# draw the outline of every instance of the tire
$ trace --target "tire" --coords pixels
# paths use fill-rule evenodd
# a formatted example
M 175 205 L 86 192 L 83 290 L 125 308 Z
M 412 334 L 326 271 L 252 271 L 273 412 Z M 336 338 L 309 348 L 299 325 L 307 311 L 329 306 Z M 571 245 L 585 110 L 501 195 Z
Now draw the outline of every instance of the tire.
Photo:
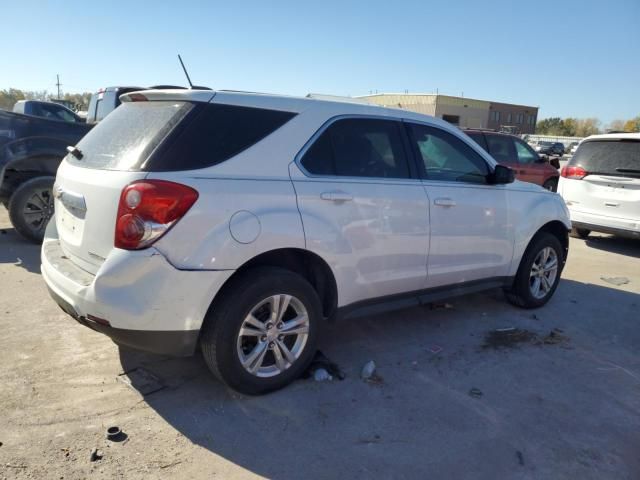
M 514 305 L 528 309 L 542 307 L 553 295 L 559 282 L 564 262 L 564 250 L 558 238 L 547 232 L 540 232 L 533 238 L 523 256 L 512 287 L 505 291 L 508 300 Z M 547 282 L 540 278 L 535 282 L 533 268 L 534 262 L 543 263 L 545 250 L 550 254 L 546 265 L 550 265 L 555 254 L 556 266 L 555 275 L 551 278 L 546 270 L 543 273 Z M 537 283 L 539 287 L 538 295 L 535 294 L 535 287 Z
M 557 192 L 558 180 L 557 178 L 551 178 L 547 180 L 546 180 L 542 186 L 547 190 L 554 192 Z
M 206 317 L 200 340 L 201 348 L 206 364 L 216 377 L 238 392 L 251 395 L 262 394 L 282 388 L 301 376 L 310 363 L 316 351 L 317 341 L 322 316 L 321 303 L 315 290 L 303 277 L 287 270 L 271 267 L 259 267 L 242 273 L 223 289 L 220 299 L 215 300 Z M 291 297 L 288 307 L 281 317 L 284 321 L 270 322 L 276 297 L 281 298 L 286 295 Z M 281 334 L 287 331 L 285 324 L 295 318 L 302 318 L 305 311 L 307 315 L 306 339 L 303 325 L 299 334 Z M 246 323 L 250 313 L 264 329 L 256 329 L 256 322 Z M 294 361 L 287 361 L 285 351 L 280 347 L 284 344 Z M 276 353 L 286 360 L 278 366 Z M 255 353 L 265 351 L 252 363 Z M 240 336 L 241 331 L 250 332 L 250 335 Z M 272 323 L 271 328 L 267 331 L 266 326 Z
M 570 233 L 570 237 L 571 236 L 575 238 L 585 239 L 590 235 L 591 231 L 587 229 L 577 228 L 572 228 Z
M 26 239 L 36 243 L 41 243 L 44 237 L 44 233 L 49 220 L 53 214 L 53 189 L 54 177 L 48 176 L 42 176 L 27 180 L 16 188 L 9 201 L 9 217 L 12 224 L 18 233 Z

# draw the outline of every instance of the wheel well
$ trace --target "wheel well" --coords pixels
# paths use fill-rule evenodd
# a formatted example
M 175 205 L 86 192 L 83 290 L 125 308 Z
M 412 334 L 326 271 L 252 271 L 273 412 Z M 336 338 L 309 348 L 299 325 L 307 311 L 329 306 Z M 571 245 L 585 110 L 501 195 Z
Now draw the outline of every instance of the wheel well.
M 569 240 L 569 236 L 567 228 L 562 222 L 558 221 L 553 221 L 546 224 L 537 231 L 539 232 L 547 232 L 557 237 L 561 244 L 564 250 L 564 260 L 566 260 L 568 254 Z
M 0 180 L 1 189 L 0 192 L 0 197 L 8 199 L 20 185 L 30 179 L 42 176 L 55 176 L 58 167 L 62 158 L 46 157 L 31 157 L 14 162 L 8 165 L 4 172 L 4 176 Z
M 293 248 L 274 250 L 260 254 L 244 264 L 228 279 L 227 283 L 237 275 L 249 269 L 260 266 L 268 266 L 284 268 L 303 276 L 315 289 L 321 301 L 324 317 L 331 320 L 337 309 L 337 287 L 334 275 L 329 266 L 322 258 L 315 254 L 306 250 Z

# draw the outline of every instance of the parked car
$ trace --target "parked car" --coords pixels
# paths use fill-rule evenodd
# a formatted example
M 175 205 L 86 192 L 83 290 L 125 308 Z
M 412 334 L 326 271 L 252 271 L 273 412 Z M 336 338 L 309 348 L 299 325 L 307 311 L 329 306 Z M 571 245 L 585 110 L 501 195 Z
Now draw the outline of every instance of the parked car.
M 572 235 L 585 238 L 593 231 L 640 239 L 640 134 L 636 133 L 618 134 L 593 135 L 583 140 L 567 165 L 563 167 L 558 191 L 564 199 L 569 209 L 573 228 Z
M 73 123 L 83 123 L 85 120 L 65 106 L 54 102 L 39 101 L 31 100 L 20 100 L 13 106 L 13 112 L 22 114 L 35 116 L 45 118 L 51 120 L 61 121 Z
M 506 165 L 513 169 L 518 179 L 527 182 L 534 183 L 555 192 L 557 187 L 559 175 L 558 169 L 548 163 L 548 159 L 539 155 L 525 142 L 517 136 L 493 131 L 473 129 L 465 129 L 465 133 L 493 157 L 498 163 Z
M 559 142 L 540 141 L 533 149 L 540 154 L 553 155 L 557 155 L 559 156 L 564 155 L 565 149 L 563 144 Z
M 140 91 L 122 96 L 123 103 L 92 130 L 62 162 L 55 181 L 55 221 L 50 222 L 42 248 L 42 275 L 54 300 L 77 321 L 107 335 L 120 344 L 159 353 L 189 355 L 200 345 L 208 368 L 232 388 L 252 395 L 280 388 L 300 376 L 314 356 L 319 332 L 325 322 L 369 312 L 435 301 L 448 296 L 502 287 L 513 304 L 530 309 L 546 304 L 555 291 L 567 256 L 569 220 L 563 199 L 536 186 L 514 180 L 513 170 L 500 164 L 456 128 L 443 121 L 412 112 L 354 103 L 221 91 Z
M 47 222 L 53 213 L 53 204 L 52 187 L 57 168 L 63 158 L 67 153 L 67 146 L 76 144 L 92 127 L 82 122 L 69 122 L 51 118 L 20 114 L 0 110 L 0 201 L 8 210 L 11 223 L 19 234 L 35 243 L 42 240 Z
M 98 123 L 101 120 L 108 114 L 120 105 L 120 95 L 130 92 L 142 90 L 146 90 L 144 87 L 126 86 L 117 86 L 115 87 L 100 88 L 96 93 L 92 94 L 87 111 L 86 122 L 92 124 Z
M 154 89 L 186 89 L 182 86 L 168 85 L 156 85 L 149 87 L 123 86 L 118 86 L 102 88 L 92 95 L 87 112 L 85 116 L 87 122 L 93 124 L 97 123 L 121 104 L 120 97 L 123 94 L 141 90 Z M 201 86 L 193 86 L 192 89 L 199 90 L 211 90 L 207 87 Z

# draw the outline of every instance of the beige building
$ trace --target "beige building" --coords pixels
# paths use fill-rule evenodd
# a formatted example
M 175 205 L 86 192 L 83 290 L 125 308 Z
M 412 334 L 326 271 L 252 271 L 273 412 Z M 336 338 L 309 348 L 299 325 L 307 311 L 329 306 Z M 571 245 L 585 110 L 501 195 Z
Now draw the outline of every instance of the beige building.
M 437 94 L 406 94 L 384 93 L 364 96 L 358 98 L 377 105 L 400 108 L 441 118 L 462 128 L 485 128 L 499 130 L 508 130 L 517 133 L 535 133 L 535 127 L 537 120 L 538 107 L 509 104 Z

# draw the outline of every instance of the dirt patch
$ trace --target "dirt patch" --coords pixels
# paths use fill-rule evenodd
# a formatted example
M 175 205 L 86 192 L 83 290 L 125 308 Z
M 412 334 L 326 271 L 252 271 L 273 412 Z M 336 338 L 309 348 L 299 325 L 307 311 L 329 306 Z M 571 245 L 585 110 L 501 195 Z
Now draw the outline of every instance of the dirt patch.
M 505 328 L 490 330 L 485 336 L 484 343 L 482 346 L 483 349 L 490 349 L 515 348 L 522 344 L 539 345 L 548 345 L 563 344 L 569 341 L 569 337 L 563 334 L 561 329 L 553 328 L 547 335 L 541 336 L 534 332 L 524 329 L 514 328 Z

